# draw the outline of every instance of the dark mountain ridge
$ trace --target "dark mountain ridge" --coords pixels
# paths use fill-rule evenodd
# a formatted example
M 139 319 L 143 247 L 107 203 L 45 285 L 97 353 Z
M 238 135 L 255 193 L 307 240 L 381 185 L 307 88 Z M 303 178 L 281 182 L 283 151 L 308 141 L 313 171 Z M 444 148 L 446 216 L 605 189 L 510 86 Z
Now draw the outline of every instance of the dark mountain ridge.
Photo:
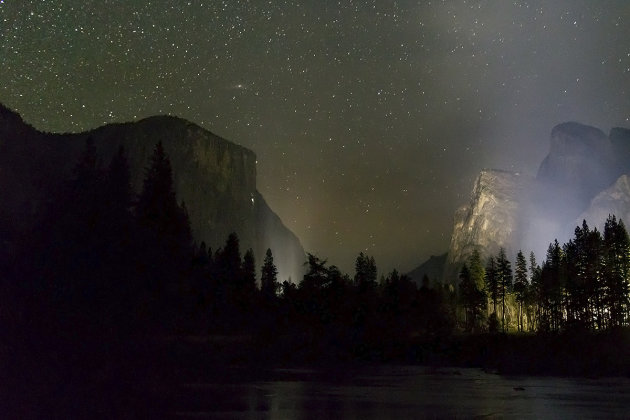
M 232 231 L 238 233 L 243 253 L 246 248 L 253 248 L 259 266 L 267 248 L 271 248 L 278 268 L 280 281 L 290 278 L 296 281 L 302 276 L 305 253 L 298 239 L 269 207 L 256 188 L 256 155 L 251 150 L 221 138 L 191 122 L 173 116 L 154 116 L 136 122 L 109 124 L 83 133 L 65 134 L 40 132 L 22 120 L 18 114 L 0 105 L 0 230 L 3 242 L 9 245 L 35 225 L 39 210 L 64 180 L 69 178 L 87 139 L 91 137 L 104 166 L 108 163 L 121 144 L 125 148 L 131 172 L 131 182 L 134 190 L 139 193 L 149 157 L 157 142 L 161 142 L 172 163 L 174 186 L 178 199 L 186 204 L 194 237 L 197 242 L 205 241 L 213 250 L 223 246 L 225 240 Z

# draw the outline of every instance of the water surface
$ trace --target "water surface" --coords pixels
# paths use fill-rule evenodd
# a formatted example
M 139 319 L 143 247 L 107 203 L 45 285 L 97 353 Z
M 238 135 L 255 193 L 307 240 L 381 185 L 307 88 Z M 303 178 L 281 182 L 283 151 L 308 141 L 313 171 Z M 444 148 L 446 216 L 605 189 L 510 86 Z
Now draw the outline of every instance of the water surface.
M 501 376 L 474 369 L 430 369 L 414 366 L 382 366 L 356 369 L 272 370 L 254 380 L 243 374 L 243 380 L 239 380 L 239 374 L 231 375 L 229 380 L 216 379 L 211 381 L 180 384 L 177 415 L 181 418 L 294 419 L 329 419 L 482 418 L 630 418 L 630 378 L 595 379 L 515 376 Z

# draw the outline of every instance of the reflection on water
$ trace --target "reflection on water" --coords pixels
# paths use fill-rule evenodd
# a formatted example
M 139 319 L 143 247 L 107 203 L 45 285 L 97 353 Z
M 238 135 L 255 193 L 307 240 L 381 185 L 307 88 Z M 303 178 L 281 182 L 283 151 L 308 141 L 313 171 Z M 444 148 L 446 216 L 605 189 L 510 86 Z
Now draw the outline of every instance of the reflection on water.
M 406 418 L 464 418 L 479 417 L 502 418 L 630 418 L 630 378 L 598 379 L 581 379 L 537 377 L 508 377 L 490 374 L 474 369 L 455 369 L 431 370 L 421 367 L 369 367 L 350 371 L 292 370 L 274 370 L 261 380 L 181 384 L 178 417 L 223 418 L 318 419 L 329 418 L 363 419 Z

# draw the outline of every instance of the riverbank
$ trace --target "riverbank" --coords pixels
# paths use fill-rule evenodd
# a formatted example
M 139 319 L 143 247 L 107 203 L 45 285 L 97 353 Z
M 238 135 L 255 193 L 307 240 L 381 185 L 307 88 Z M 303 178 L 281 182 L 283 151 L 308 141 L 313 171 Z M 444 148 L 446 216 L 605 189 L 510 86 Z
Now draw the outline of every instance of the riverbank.
M 406 340 L 395 340 L 370 345 L 354 345 L 305 334 L 186 337 L 171 337 L 164 343 L 173 360 L 181 361 L 190 372 L 203 367 L 209 369 L 222 366 L 243 366 L 252 369 L 259 367 L 345 366 L 396 363 L 423 365 L 430 367 L 455 367 L 478 368 L 502 374 L 542 375 L 588 377 L 630 376 L 630 330 L 617 330 L 603 333 L 577 332 L 545 335 L 531 334 L 490 334 L 468 335 L 461 334 L 429 340 L 414 336 Z
M 293 332 L 231 335 L 130 337 L 113 339 L 107 336 L 75 336 L 57 340 L 29 340 L 31 344 L 4 348 L 2 362 L 6 376 L 3 386 L 3 406 L 15 414 L 42 414 L 46 412 L 92 414 L 99 413 L 104 417 L 115 417 L 122 413 L 134 413 L 141 417 L 170 411 L 177 402 L 176 392 L 181 384 L 206 382 L 227 383 L 258 379 L 270 371 L 304 369 L 315 369 L 339 376 L 368 367 L 399 365 L 416 366 L 426 372 L 449 372 L 454 375 L 463 369 L 474 368 L 503 375 L 551 376 L 592 378 L 603 377 L 630 377 L 630 330 L 619 330 L 603 333 L 579 332 L 549 335 L 518 334 L 448 335 L 429 339 L 418 336 L 372 342 L 369 346 L 350 337 Z

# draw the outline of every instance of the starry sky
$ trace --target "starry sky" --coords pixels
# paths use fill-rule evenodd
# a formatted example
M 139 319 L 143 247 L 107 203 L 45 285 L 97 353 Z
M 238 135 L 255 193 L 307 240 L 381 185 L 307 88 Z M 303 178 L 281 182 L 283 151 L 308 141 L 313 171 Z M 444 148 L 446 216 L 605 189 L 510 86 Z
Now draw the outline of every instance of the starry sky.
M 482 168 L 500 168 L 534 175 L 548 148 L 549 133 L 554 125 L 569 120 L 595 125 L 606 132 L 613 126 L 630 126 L 630 3 L 626 0 L 509 1 L 253 0 L 200 1 L 76 0 L 0 0 L 0 100 L 41 131 L 78 132 L 113 122 L 131 121 L 159 113 L 180 116 L 257 152 L 258 187 L 276 213 L 298 235 L 306 249 L 351 273 L 355 259 L 360 250 L 374 256 L 381 271 L 408 271 L 430 256 L 447 251 L 455 208 L 467 202 L 475 177 Z

